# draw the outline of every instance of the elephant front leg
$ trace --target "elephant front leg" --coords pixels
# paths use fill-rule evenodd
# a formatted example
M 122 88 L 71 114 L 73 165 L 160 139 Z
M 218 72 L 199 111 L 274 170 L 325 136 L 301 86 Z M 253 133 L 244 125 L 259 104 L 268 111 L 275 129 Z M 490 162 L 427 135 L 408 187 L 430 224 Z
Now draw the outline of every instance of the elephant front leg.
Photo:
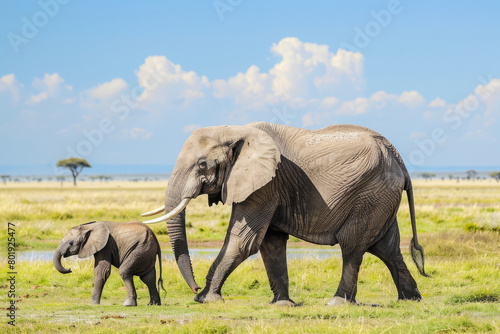
M 271 303 L 280 306 L 295 306 L 295 304 L 289 297 L 289 284 L 287 267 L 286 246 L 288 238 L 288 234 L 281 232 L 269 229 L 266 234 L 260 247 L 260 251 L 266 270 L 269 280 L 270 287 L 274 295 L 274 297 Z
M 224 244 L 219 254 L 210 269 L 207 275 L 205 288 L 195 296 L 195 301 L 202 303 L 209 302 L 222 301 L 221 288 L 227 278 L 230 274 L 239 264 L 258 251 L 271 220 L 275 207 L 268 206 L 263 208 L 260 202 L 256 203 L 247 199 L 247 201 L 234 205 L 228 231 L 226 237 Z
M 110 274 L 111 270 L 111 263 L 107 260 L 102 258 L 96 254 L 95 257 L 94 280 L 93 284 L 92 297 L 92 304 L 100 304 L 100 301 L 104 285 L 108 278 Z
M 221 289 L 223 284 L 231 272 L 242 262 L 249 256 L 241 252 L 238 245 L 239 243 L 236 237 L 231 237 L 229 241 L 226 241 L 218 256 L 210 268 L 206 278 L 206 285 L 204 289 L 195 296 L 194 300 L 200 303 L 205 303 L 223 301 L 223 298 L 221 294 Z

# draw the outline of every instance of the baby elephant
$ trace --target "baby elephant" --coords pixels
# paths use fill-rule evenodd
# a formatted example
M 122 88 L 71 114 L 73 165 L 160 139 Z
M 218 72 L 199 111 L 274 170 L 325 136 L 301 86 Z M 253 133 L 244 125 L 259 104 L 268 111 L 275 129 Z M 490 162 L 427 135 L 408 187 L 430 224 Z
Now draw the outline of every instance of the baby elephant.
M 156 285 L 156 273 L 155 268 L 156 256 L 158 256 L 160 272 L 158 286 L 163 289 L 161 258 L 161 250 L 156 237 L 150 228 L 140 222 L 119 223 L 111 222 L 92 222 L 74 227 L 65 235 L 55 251 L 53 258 L 53 264 L 58 271 L 64 274 L 70 273 L 71 269 L 64 268 L 61 263 L 61 257 L 76 255 L 80 258 L 85 258 L 94 255 L 95 260 L 94 277 L 94 282 L 92 294 L 92 303 L 99 304 L 104 285 L 110 274 L 111 265 L 117 267 L 126 287 L 127 297 L 123 306 L 137 306 L 137 297 L 133 279 L 134 275 L 138 276 L 148 286 L 150 297 L 150 305 L 161 305 L 160 297 Z

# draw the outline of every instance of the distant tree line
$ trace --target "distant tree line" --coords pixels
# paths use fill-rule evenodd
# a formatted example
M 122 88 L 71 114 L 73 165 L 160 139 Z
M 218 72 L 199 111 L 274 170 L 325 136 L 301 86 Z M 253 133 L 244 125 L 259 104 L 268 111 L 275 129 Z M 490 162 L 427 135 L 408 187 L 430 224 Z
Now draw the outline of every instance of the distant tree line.
M 478 176 L 480 174 L 475 170 L 467 170 L 465 172 L 467 176 L 461 179 L 468 180 L 473 180 L 471 181 L 479 180 L 482 178 Z M 432 179 L 437 175 L 434 173 L 428 172 L 424 172 L 419 174 L 419 176 L 423 178 L 427 181 Z M 496 172 L 493 172 L 489 173 L 489 176 L 498 182 L 500 182 L 500 171 Z M 456 177 L 452 174 L 448 174 L 448 179 L 451 180 L 456 179 L 458 182 L 460 179 L 460 177 Z M 443 180 L 446 178 L 444 176 L 440 178 Z M 486 176 L 482 179 L 486 180 Z

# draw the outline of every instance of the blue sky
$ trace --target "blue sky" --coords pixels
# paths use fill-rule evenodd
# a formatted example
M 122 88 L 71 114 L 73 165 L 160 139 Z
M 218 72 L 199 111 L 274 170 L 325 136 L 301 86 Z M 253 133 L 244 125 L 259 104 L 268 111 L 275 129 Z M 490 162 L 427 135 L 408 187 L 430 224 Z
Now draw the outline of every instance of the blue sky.
M 392 141 L 409 166 L 499 166 L 500 114 L 500 22 L 498 18 L 500 3 L 493 1 L 442 1 L 438 3 L 402 0 L 359 2 L 337 1 L 254 1 L 238 0 L 118 2 L 43 0 L 5 3 L 0 13 L 0 165 L 36 165 L 52 163 L 69 155 L 79 155 L 94 164 L 172 165 L 184 141 L 194 128 L 222 124 L 243 124 L 258 120 L 314 129 L 337 123 L 361 124 L 378 131 Z

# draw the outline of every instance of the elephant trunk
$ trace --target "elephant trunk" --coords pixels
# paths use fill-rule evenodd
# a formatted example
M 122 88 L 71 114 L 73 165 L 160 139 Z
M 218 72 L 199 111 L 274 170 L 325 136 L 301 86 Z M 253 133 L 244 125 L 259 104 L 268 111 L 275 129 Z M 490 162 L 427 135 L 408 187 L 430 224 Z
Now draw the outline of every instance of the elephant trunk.
M 167 222 L 167 227 L 176 262 L 185 280 L 195 294 L 199 288 L 200 289 L 195 280 L 191 262 L 187 243 L 185 221 L 185 209 L 175 217 L 171 221 Z
M 63 274 L 67 274 L 71 272 L 71 269 L 67 269 L 62 266 L 61 262 L 62 254 L 61 250 L 61 246 L 59 246 L 55 251 L 53 257 L 53 262 L 54 266 L 59 272 Z

